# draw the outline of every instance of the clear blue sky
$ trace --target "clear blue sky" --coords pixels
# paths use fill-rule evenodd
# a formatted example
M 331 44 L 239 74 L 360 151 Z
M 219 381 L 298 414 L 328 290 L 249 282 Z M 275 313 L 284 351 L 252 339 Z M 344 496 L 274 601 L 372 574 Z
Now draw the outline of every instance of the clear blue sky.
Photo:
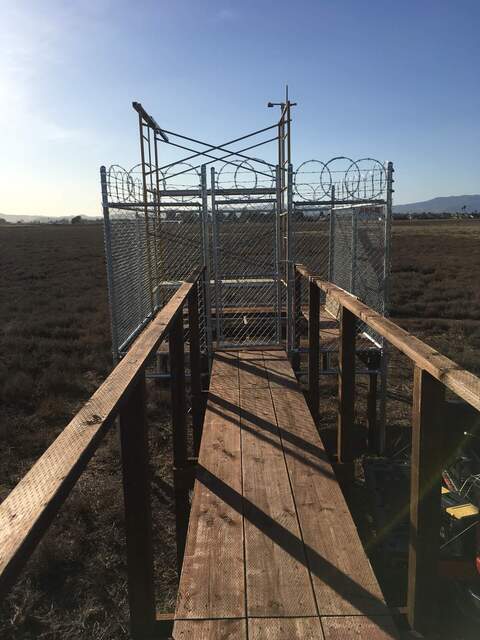
M 298 101 L 294 126 L 294 162 L 343 154 L 355 158 L 368 156 L 395 161 L 397 204 L 442 195 L 480 193 L 480 0 L 328 0 L 207 0 L 0 0 L 0 120 L 1 124 L 0 183 L 0 213 L 99 214 L 98 166 L 115 162 L 129 167 L 138 161 L 136 118 L 131 106 L 132 99 L 141 101 L 162 126 L 218 142 L 270 123 L 275 114 L 265 107 L 267 101 L 281 99 L 287 81 L 292 98 Z

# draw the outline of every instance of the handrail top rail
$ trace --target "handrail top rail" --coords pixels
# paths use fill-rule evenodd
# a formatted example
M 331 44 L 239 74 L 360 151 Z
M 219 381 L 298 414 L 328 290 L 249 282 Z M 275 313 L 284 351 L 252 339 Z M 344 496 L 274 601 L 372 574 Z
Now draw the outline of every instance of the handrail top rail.
M 319 288 L 332 297 L 377 333 L 382 336 L 405 355 L 416 365 L 427 372 L 473 407 L 480 411 L 480 378 L 462 367 L 401 327 L 394 322 L 369 307 L 352 294 L 332 283 L 312 274 L 304 265 L 296 264 L 296 269 L 299 273 L 310 281 L 314 281 Z
M 179 288 L 167 303 L 143 330 L 133 343 L 128 352 L 47 449 L 22 478 L 0 505 L 0 594 L 6 592 L 47 529 L 54 516 L 58 511 L 101 442 L 150 358 L 168 333 L 202 274 L 203 268 L 194 272 Z

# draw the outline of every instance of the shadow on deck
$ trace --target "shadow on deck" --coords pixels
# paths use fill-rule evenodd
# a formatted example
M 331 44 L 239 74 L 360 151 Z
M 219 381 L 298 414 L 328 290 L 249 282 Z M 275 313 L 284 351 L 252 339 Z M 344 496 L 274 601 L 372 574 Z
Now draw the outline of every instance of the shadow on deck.
M 396 638 L 393 623 L 308 408 L 286 355 L 283 351 L 253 351 L 217 352 L 214 358 L 193 500 L 175 617 L 174 638 L 347 638 Z

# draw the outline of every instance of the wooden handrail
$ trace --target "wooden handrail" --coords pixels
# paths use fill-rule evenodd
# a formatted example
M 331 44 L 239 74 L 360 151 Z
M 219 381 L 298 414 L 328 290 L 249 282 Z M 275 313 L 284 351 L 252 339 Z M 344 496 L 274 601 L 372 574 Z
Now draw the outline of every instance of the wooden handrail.
M 350 293 L 313 275 L 302 265 L 296 265 L 296 273 L 309 281 L 309 394 L 314 412 L 318 411 L 318 316 L 319 312 L 318 289 L 322 290 L 340 305 L 340 316 L 338 396 L 338 444 L 337 451 L 339 462 L 351 465 L 353 461 L 352 442 L 352 431 L 354 427 L 355 391 L 355 316 L 407 356 L 414 365 L 414 376 L 412 414 L 412 443 L 410 476 L 410 536 L 408 570 L 407 616 L 412 628 L 422 633 L 428 633 L 433 619 L 431 602 L 438 580 L 442 470 L 446 460 L 444 440 L 446 431 L 445 412 L 445 388 L 449 389 L 476 409 L 480 411 L 480 379 L 363 303 Z
M 0 595 L 8 591 L 31 554 L 43 536 L 119 412 L 126 408 L 131 395 L 137 402 L 137 383 L 141 383 L 147 363 L 176 321 L 183 313 L 183 307 L 192 292 L 197 292 L 197 283 L 200 276 L 198 272 L 182 285 L 165 306 L 137 338 L 125 356 L 45 452 L 0 505 Z
M 323 280 L 313 275 L 302 265 L 297 265 L 298 272 L 303 276 L 314 281 L 318 287 L 338 302 L 403 353 L 416 365 L 427 372 L 449 389 L 476 409 L 480 411 L 480 378 L 462 368 L 456 363 L 405 330 L 398 325 L 367 306 L 351 294 L 332 283 Z

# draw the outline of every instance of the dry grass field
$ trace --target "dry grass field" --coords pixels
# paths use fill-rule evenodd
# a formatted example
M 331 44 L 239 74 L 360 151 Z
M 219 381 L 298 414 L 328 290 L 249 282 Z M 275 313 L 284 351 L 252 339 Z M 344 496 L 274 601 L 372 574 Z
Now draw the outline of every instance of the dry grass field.
M 471 371 L 480 373 L 480 290 L 479 281 L 480 255 L 480 221 L 441 221 L 397 222 L 394 227 L 392 271 L 392 299 L 391 314 L 398 322 Z
M 109 324 L 101 226 L 33 226 L 9 225 L 0 227 L 1 306 L 0 311 L 0 500 L 4 498 L 106 375 L 111 365 Z M 127 637 L 127 601 L 123 522 L 123 503 L 117 435 L 112 432 L 95 456 L 7 601 L 0 606 L 0 640 L 79 638 L 111 640 Z M 464 366 L 480 374 L 480 289 L 477 282 L 480 257 L 480 223 L 474 221 L 402 222 L 394 224 L 392 292 L 392 315 L 405 327 Z M 150 385 L 149 419 L 152 426 L 151 443 L 159 609 L 172 609 L 176 582 L 173 528 L 168 399 L 162 390 Z M 393 354 L 391 368 L 392 393 L 409 398 L 411 371 Z M 408 426 L 409 405 L 403 401 L 394 417 L 399 426 Z M 335 418 L 330 410 L 324 414 L 324 424 Z

